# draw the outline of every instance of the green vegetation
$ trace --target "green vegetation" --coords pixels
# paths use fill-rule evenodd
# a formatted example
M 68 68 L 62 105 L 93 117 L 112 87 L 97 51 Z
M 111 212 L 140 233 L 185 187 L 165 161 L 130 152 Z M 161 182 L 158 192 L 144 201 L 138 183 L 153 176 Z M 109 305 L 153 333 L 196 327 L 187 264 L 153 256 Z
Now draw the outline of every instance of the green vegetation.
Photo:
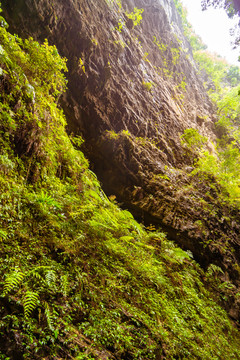
M 179 77 L 182 81 L 182 74 L 175 74 L 174 67 L 178 64 L 180 57 L 181 51 L 182 51 L 180 46 L 181 44 L 179 40 L 177 38 L 176 40 L 178 44 L 178 46 L 171 44 L 172 46 L 169 47 L 158 39 L 157 38 L 156 36 L 153 36 L 153 42 L 158 48 L 160 52 L 162 58 L 163 64 L 163 70 L 162 70 L 164 75 L 168 74 L 168 77 L 176 77 L 179 81 Z M 159 70 L 161 70 L 160 67 Z
M 240 359 L 239 334 L 223 309 L 217 304 L 211 289 L 211 282 L 216 283 L 215 276 L 220 270 L 211 266 L 206 276 L 190 254 L 178 248 L 160 232 L 147 230 L 135 221 L 130 213 L 122 210 L 104 194 L 96 177 L 89 169 L 87 161 L 79 149 L 83 139 L 69 137 L 65 130 L 66 121 L 57 101 L 67 85 L 63 73 L 66 69 L 66 60 L 60 58 L 56 48 L 46 42 L 41 45 L 32 39 L 24 40 L 9 34 L 2 19 L 0 30 L 0 120 L 0 182 L 1 186 L 0 203 L 0 241 L 1 245 L 0 280 L 0 359 L 6 359 L 149 359 L 183 359 L 200 360 Z
M 206 87 L 209 92 L 209 94 L 213 101 L 216 101 L 225 94 L 232 88 L 238 85 L 240 78 L 240 69 L 238 66 L 230 65 L 222 58 L 216 54 L 212 54 L 205 50 L 199 50 L 194 52 L 194 57 L 203 75 L 206 80 Z
M 86 72 L 85 69 L 84 63 L 82 59 L 80 57 L 79 60 L 79 65 L 83 72 L 85 73 Z
M 190 128 L 185 130 L 183 135 L 181 136 L 182 142 L 188 144 L 186 145 L 192 148 L 196 148 L 198 149 L 200 148 L 207 142 L 207 138 L 200 135 L 198 131 L 195 129 Z
M 155 85 L 154 83 L 150 81 L 148 82 L 142 81 L 143 86 L 147 91 L 151 91 L 152 89 Z
M 135 7 L 133 12 L 131 13 L 126 12 L 126 16 L 133 21 L 133 26 L 136 26 L 140 24 L 142 20 L 142 15 L 140 14 L 142 14 L 144 10 L 143 9 L 139 9 Z
M 172 83 L 172 96 L 174 100 L 178 102 L 181 107 L 183 105 L 186 89 L 186 81 L 185 83 L 186 78 L 183 72 L 177 72 L 176 67 L 180 64 L 181 58 L 186 56 L 182 47 L 181 42 L 176 35 L 175 37 L 175 41 L 174 45 L 171 41 L 171 45 L 169 46 L 163 42 L 158 38 L 154 34 L 153 39 L 153 44 L 157 47 L 160 54 L 160 58 L 162 62 L 162 65 L 157 67 L 155 65 L 154 67 L 157 73 L 163 78 L 167 79 L 168 83 Z M 146 57 L 146 52 L 143 60 L 150 61 Z
M 200 177 L 204 177 L 204 174 L 211 174 L 221 186 L 223 190 L 222 193 L 222 202 L 226 201 L 232 205 L 239 207 L 240 205 L 240 152 L 236 141 L 227 142 L 228 137 L 220 140 L 218 145 L 213 153 L 203 147 L 207 140 L 194 129 L 187 129 L 181 137 L 183 143 L 193 150 L 198 152 L 198 155 L 195 161 L 195 168 L 192 172 L 192 175 L 196 174 Z M 213 143 L 211 147 L 214 147 Z
M 219 55 L 210 53 L 207 49 L 207 46 L 203 43 L 201 38 L 196 34 L 192 26 L 187 19 L 187 10 L 183 6 L 181 0 L 174 0 L 177 9 L 181 17 L 185 35 L 190 43 L 193 51 L 194 58 L 203 74 L 207 76 L 210 83 L 211 81 L 211 85 L 207 84 L 207 89 L 214 93 L 223 91 L 227 90 L 224 88 L 232 87 L 236 86 L 239 82 L 240 78 L 240 69 L 238 66 L 230 65 L 222 58 Z
M 106 0 L 109 5 L 117 5 L 118 9 L 119 14 L 120 13 L 129 19 L 132 20 L 132 27 L 138 26 L 141 23 L 142 19 L 142 14 L 144 11 L 144 9 L 140 9 L 136 7 L 133 8 L 135 9 L 131 12 L 124 11 L 122 5 L 122 1 L 120 0 Z M 120 33 L 125 26 L 126 24 L 126 21 L 121 18 L 120 18 L 118 22 L 118 26 L 115 27 L 115 31 L 116 29 Z
M 229 65 L 226 61 L 216 54 L 212 54 L 205 49 L 199 37 L 195 34 L 187 20 L 186 11 L 183 7 L 180 0 L 175 0 L 179 12 L 182 18 L 185 32 L 193 47 L 193 54 L 205 81 L 205 85 L 211 99 L 215 103 L 219 119 L 216 126 L 220 134 L 220 138 L 216 146 L 212 144 L 214 151 L 210 152 L 204 145 L 206 139 L 202 142 L 203 137 L 194 129 L 187 129 L 182 136 L 182 140 L 191 148 L 198 151 L 198 159 L 195 164 L 195 169 L 193 173 L 203 176 L 204 174 L 211 174 L 223 188 L 223 200 L 228 202 L 236 206 L 240 207 L 240 152 L 239 143 L 240 139 L 239 126 L 240 113 L 239 100 L 240 87 L 239 83 L 240 79 L 240 68 L 237 66 Z

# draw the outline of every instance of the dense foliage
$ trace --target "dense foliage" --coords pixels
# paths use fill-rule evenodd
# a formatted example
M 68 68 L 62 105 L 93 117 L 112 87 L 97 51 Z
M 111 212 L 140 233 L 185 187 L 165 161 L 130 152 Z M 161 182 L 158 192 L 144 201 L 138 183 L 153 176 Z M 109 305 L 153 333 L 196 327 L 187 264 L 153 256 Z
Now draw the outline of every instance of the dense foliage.
M 0 258 L 0 359 L 9 359 L 186 359 L 218 360 L 223 359 L 240 359 L 239 334 L 225 312 L 217 303 L 216 295 L 211 292 L 212 284 L 219 289 L 219 297 L 223 296 L 218 276 L 222 269 L 212 265 L 205 274 L 193 259 L 191 254 L 179 249 L 160 232 L 156 232 L 154 228 L 146 229 L 135 221 L 130 213 L 122 210 L 104 194 L 96 177 L 89 169 L 87 160 L 78 149 L 82 142 L 81 138 L 70 138 L 65 131 L 65 119 L 58 105 L 58 99 L 66 85 L 63 73 L 66 69 L 65 60 L 60 57 L 56 48 L 46 42 L 41 45 L 32 39 L 24 40 L 10 34 L 6 29 L 6 22 L 1 18 L 0 37 L 0 144 L 0 181 L 1 185 L 0 206 Z
M 179 12 L 182 18 L 186 34 L 193 47 L 193 52 L 194 58 L 199 68 L 200 74 L 205 81 L 205 86 L 208 91 L 210 97 L 216 106 L 219 119 L 216 125 L 216 129 L 220 137 L 217 144 L 212 144 L 213 151 L 209 152 L 209 148 L 199 147 L 199 137 L 201 138 L 196 129 L 187 129 L 182 138 L 185 142 L 187 146 L 198 151 L 198 155 L 193 173 L 205 173 L 213 175 L 225 190 L 223 199 L 239 207 L 240 205 L 240 172 L 239 163 L 240 165 L 239 128 L 240 110 L 239 106 L 240 82 L 240 67 L 228 64 L 226 60 L 217 55 L 210 52 L 202 46 L 201 39 L 192 31 L 192 27 L 187 20 L 187 11 L 184 9 L 180 0 L 175 0 Z

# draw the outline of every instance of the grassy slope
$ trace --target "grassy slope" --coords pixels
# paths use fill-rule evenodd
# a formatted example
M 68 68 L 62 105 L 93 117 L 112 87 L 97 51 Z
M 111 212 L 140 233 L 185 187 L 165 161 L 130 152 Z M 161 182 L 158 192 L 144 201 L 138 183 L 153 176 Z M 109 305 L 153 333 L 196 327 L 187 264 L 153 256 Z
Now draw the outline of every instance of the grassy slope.
M 216 282 L 217 269 L 206 275 L 187 253 L 178 248 L 160 232 L 147 231 L 133 219 L 129 212 L 120 210 L 114 202 L 106 198 L 95 176 L 88 168 L 88 164 L 82 153 L 75 148 L 82 140 L 69 138 L 64 130 L 65 120 L 61 111 L 56 105 L 58 97 L 65 86 L 64 78 L 60 71 L 65 70 L 65 63 L 58 55 L 57 50 L 46 43 L 41 46 L 32 40 L 24 41 L 12 36 L 1 26 L 0 31 L 0 84 L 1 90 L 0 107 L 1 111 L 0 136 L 0 181 L 1 185 L 0 220 L 1 261 L 0 266 L 0 359 L 7 359 L 163 359 L 240 359 L 239 335 L 225 313 L 216 303 L 208 289 L 208 278 Z

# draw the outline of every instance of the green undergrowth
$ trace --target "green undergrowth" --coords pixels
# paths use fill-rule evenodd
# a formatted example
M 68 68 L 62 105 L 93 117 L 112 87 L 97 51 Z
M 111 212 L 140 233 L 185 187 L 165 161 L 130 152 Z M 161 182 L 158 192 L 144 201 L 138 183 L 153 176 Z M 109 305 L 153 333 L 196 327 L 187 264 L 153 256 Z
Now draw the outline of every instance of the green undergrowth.
M 31 39 L 23 41 L 16 36 L 10 35 L 4 27 L 5 23 L 2 18 L 0 30 L 0 118 L 0 184 L 1 188 L 0 201 L 0 359 L 199 359 L 205 360 L 230 359 L 240 359 L 239 334 L 223 309 L 214 302 L 213 296 L 207 289 L 205 275 L 190 254 L 176 247 L 162 232 L 148 231 L 134 220 L 130 212 L 122 210 L 104 194 L 96 177 L 89 169 L 87 161 L 79 149 L 82 139 L 69 137 L 65 131 L 65 119 L 58 105 L 58 99 L 66 85 L 63 73 L 66 69 L 65 60 L 60 58 L 56 48 L 45 43 L 41 45 Z
M 226 136 L 218 140 L 218 145 L 210 144 L 213 146 L 210 152 L 206 144 L 207 138 L 199 134 L 197 130 L 192 128 L 186 129 L 181 138 L 182 144 L 192 151 L 193 163 L 193 169 L 191 173 L 192 176 L 196 176 L 203 181 L 208 181 L 209 177 L 214 179 L 214 183 L 221 187 L 221 192 L 218 197 L 218 199 L 222 204 L 226 203 L 234 208 L 239 209 L 240 205 L 240 158 L 240 154 L 237 137 L 238 137 L 238 131 L 233 131 L 232 134 L 231 141 L 229 141 L 229 134 L 231 134 L 232 126 L 225 126 Z M 220 120 L 217 126 L 222 126 Z M 236 139 L 233 138 L 236 134 Z M 214 187 L 213 182 L 211 187 Z
M 206 90 L 215 106 L 218 117 L 218 121 L 215 125 L 215 131 L 218 135 L 218 139 L 211 146 L 210 151 L 205 137 L 201 136 L 196 129 L 186 129 L 184 133 L 181 137 L 186 146 L 195 152 L 195 159 L 193 175 L 197 175 L 199 178 L 207 180 L 209 175 L 215 178 L 216 182 L 223 188 L 221 202 L 226 202 L 232 206 L 239 208 L 240 204 L 240 146 L 239 148 L 240 136 L 239 128 L 240 122 L 240 109 L 239 104 L 240 88 L 239 84 L 240 78 L 240 67 L 235 65 L 230 65 L 225 59 L 218 55 L 209 52 L 206 45 L 202 41 L 200 37 L 196 34 L 187 19 L 187 10 L 184 8 L 181 0 L 173 0 L 181 17 L 186 37 L 190 43 L 193 51 L 193 57 L 196 62 Z

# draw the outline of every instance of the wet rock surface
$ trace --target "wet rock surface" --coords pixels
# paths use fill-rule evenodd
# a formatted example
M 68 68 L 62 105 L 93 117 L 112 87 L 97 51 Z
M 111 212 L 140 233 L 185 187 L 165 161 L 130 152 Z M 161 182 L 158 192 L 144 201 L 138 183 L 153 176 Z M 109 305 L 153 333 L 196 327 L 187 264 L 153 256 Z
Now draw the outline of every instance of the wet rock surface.
M 214 142 L 216 136 L 214 128 L 215 117 L 213 107 L 205 91 L 192 57 L 189 45 L 184 37 L 179 17 L 171 0 L 151 0 L 147 2 L 142 0 L 125 0 L 121 9 L 114 1 L 100 0 L 54 0 L 50 2 L 46 0 L 4 0 L 2 3 L 5 16 L 10 26 L 10 30 L 24 37 L 32 36 L 41 41 L 48 37 L 49 42 L 56 45 L 61 55 L 68 59 L 68 91 L 61 102 L 68 120 L 69 131 L 83 135 L 85 142 L 84 149 L 107 194 L 113 194 L 142 221 L 162 226 L 180 246 L 191 251 L 194 257 L 205 269 L 212 263 L 221 267 L 224 273 L 224 280 L 230 279 L 238 289 L 239 283 L 239 211 L 228 207 L 221 199 L 221 191 L 214 179 L 189 176 L 195 154 L 186 154 L 186 149 L 181 145 L 180 136 L 186 128 L 195 128 Z M 134 11 L 134 7 L 144 8 L 142 23 L 136 27 L 126 14 Z M 236 320 L 239 316 L 239 305 L 230 302 L 228 310 Z

